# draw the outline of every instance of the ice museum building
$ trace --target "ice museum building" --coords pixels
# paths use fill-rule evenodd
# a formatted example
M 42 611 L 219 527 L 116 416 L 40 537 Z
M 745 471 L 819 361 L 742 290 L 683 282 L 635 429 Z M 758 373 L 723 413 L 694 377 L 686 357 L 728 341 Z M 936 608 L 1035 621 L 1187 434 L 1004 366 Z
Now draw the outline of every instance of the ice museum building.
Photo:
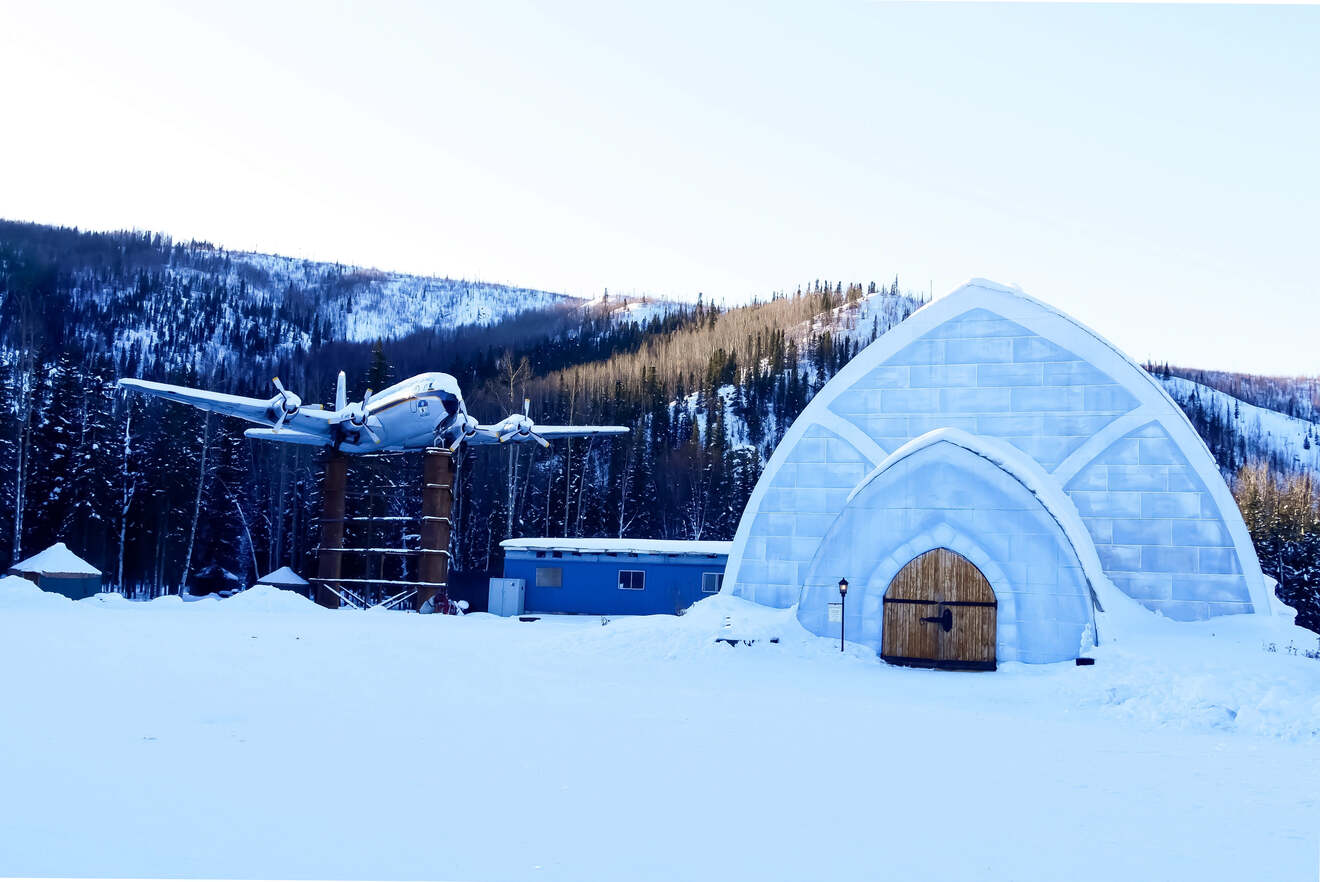
M 1018 290 L 979 280 L 927 305 L 862 351 L 819 392 L 784 436 L 751 496 L 730 551 L 723 590 L 772 607 L 798 606 L 798 620 L 815 634 L 838 635 L 839 580 L 850 582 L 842 622 L 850 639 L 866 643 L 891 662 L 937 667 L 994 668 L 997 661 L 1052 662 L 1075 658 L 1095 641 L 1097 611 L 1123 594 L 1175 620 L 1270 610 L 1264 578 L 1242 517 L 1207 447 L 1159 382 L 1090 329 Z

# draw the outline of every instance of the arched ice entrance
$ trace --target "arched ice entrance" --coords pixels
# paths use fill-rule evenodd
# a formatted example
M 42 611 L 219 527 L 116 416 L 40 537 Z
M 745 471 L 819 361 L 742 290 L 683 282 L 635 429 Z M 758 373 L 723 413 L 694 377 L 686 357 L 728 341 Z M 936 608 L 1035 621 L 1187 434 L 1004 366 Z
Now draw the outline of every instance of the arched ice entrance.
M 1094 642 L 1091 596 L 1092 578 L 1103 579 L 1095 549 L 1071 501 L 1042 468 L 1005 444 L 951 429 L 939 429 L 913 440 L 892 454 L 854 489 L 816 547 L 799 595 L 798 620 L 812 633 L 838 638 L 841 625 L 828 619 L 829 603 L 837 602 L 840 577 L 850 579 L 844 626 L 849 641 L 871 645 L 882 657 L 940 659 L 939 652 L 913 655 L 885 643 L 886 596 L 898 573 L 931 551 L 942 549 L 963 559 L 987 584 L 974 594 L 895 594 L 894 599 L 937 600 L 915 619 L 943 617 L 940 602 L 955 600 L 996 603 L 994 629 L 984 628 L 984 640 L 994 639 L 994 655 L 985 650 L 964 660 L 999 665 L 1006 662 L 1046 663 L 1073 659 Z M 948 606 L 954 625 L 968 618 L 972 607 Z
M 906 564 L 891 580 L 883 598 L 882 660 L 892 664 L 960 670 L 992 670 L 996 669 L 997 600 L 989 582 L 976 566 L 962 556 L 946 548 L 936 548 L 918 556 Z

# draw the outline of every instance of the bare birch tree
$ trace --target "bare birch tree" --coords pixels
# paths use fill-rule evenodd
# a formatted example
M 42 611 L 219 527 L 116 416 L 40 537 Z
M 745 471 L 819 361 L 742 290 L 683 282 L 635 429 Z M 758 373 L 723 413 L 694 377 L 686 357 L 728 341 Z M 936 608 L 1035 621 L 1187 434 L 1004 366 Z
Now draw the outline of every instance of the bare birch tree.
M 210 444 L 211 412 L 207 411 L 205 415 L 197 491 L 186 550 L 184 564 L 179 586 L 180 595 L 185 591 L 190 571 L 198 521 L 202 505 L 207 478 L 208 455 Z

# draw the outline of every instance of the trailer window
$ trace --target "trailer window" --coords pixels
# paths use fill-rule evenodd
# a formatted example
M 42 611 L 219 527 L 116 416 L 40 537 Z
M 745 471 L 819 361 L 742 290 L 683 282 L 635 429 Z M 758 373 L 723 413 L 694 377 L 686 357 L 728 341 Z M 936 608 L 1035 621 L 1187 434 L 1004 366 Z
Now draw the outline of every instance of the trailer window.
M 721 590 L 724 574 L 721 572 L 706 572 L 702 574 L 702 580 L 701 589 L 703 593 L 712 594 L 717 593 Z
M 619 570 L 618 588 L 621 590 L 644 590 L 645 584 L 645 575 L 644 571 L 638 570 Z
M 554 588 L 558 588 L 562 587 L 562 567 L 537 567 L 535 571 L 535 581 L 536 587 Z

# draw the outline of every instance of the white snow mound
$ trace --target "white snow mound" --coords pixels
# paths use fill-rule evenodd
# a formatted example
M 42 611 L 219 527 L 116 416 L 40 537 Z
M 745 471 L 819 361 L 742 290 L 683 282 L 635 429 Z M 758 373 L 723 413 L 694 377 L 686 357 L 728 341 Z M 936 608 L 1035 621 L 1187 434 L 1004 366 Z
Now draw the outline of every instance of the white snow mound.
M 0 579 L 0 609 L 15 610 L 65 607 L 72 603 L 68 598 L 57 593 L 45 591 L 32 581 L 19 576 L 6 576 Z
M 227 611 L 292 612 L 310 612 L 319 608 L 311 601 L 297 593 L 268 585 L 258 584 L 221 601 L 221 607 Z
M 797 608 L 776 609 L 727 594 L 716 594 L 695 603 L 681 616 L 662 615 L 606 618 L 608 624 L 602 628 L 580 632 L 582 644 L 609 652 L 622 651 L 631 655 L 665 659 L 680 659 L 706 656 L 723 657 L 732 649 L 774 650 L 777 656 L 838 655 L 838 643 L 812 634 L 804 629 L 796 618 Z M 869 657 L 875 657 L 869 648 L 859 645 L 848 649 Z
M 133 607 L 135 603 L 117 592 L 102 592 L 80 600 L 79 602 L 89 606 L 118 608 Z

